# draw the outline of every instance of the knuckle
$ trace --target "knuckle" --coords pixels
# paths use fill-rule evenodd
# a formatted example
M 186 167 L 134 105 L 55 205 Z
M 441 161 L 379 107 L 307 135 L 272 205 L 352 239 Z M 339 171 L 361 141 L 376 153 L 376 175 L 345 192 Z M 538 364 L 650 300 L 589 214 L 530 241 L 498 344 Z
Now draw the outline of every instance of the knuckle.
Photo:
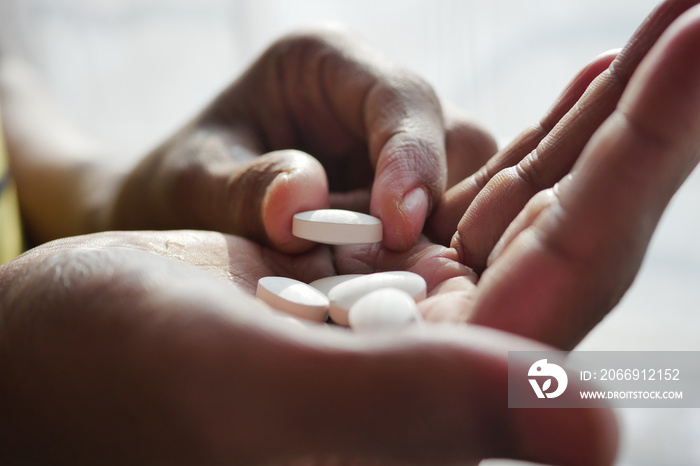
M 378 89 L 385 95 L 387 100 L 398 102 L 413 101 L 425 108 L 433 108 L 440 116 L 440 120 L 442 120 L 441 104 L 437 95 L 431 84 L 421 77 L 410 71 L 396 67 L 393 67 L 386 72 L 383 80 L 379 82 Z
M 436 92 L 430 83 L 422 77 L 408 70 L 402 70 L 399 76 L 405 87 L 419 95 L 422 95 L 428 98 L 439 108 L 441 108 Z
M 404 133 L 397 133 L 387 145 L 387 151 L 380 159 L 376 170 L 394 175 L 398 174 L 397 179 L 408 177 L 415 177 L 417 174 L 433 194 L 443 191 L 447 176 L 446 169 L 442 161 L 443 148 L 433 139 L 417 136 L 406 138 Z
M 533 194 L 549 187 L 548 178 L 542 169 L 541 164 L 537 156 L 537 152 L 535 150 L 527 156 L 519 163 L 513 167 L 514 172 L 517 176 L 530 190 Z
M 447 129 L 448 133 L 448 137 L 454 137 L 455 141 L 463 145 L 477 148 L 490 156 L 494 155 L 497 149 L 497 145 L 495 140 L 489 132 L 483 128 L 469 121 L 462 120 L 450 124 Z
M 311 54 L 321 54 L 333 50 L 341 50 L 349 40 L 349 32 L 341 25 L 334 23 L 324 23 L 324 24 L 312 27 L 301 29 L 285 34 L 274 42 L 268 50 L 274 55 L 278 56 L 283 55 L 298 54 L 302 55 Z
M 456 159 L 465 159 L 470 162 L 475 162 L 481 165 L 491 158 L 496 153 L 498 148 L 495 140 L 489 132 L 479 126 L 468 121 L 461 120 L 451 122 L 447 129 L 446 142 L 448 154 Z

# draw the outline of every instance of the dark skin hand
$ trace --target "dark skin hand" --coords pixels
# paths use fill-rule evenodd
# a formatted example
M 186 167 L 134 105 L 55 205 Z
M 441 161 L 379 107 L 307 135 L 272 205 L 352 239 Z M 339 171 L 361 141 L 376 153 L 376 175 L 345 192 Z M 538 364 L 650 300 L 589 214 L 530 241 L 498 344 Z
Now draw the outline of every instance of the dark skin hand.
M 296 253 L 308 250 L 313 244 L 291 236 L 291 217 L 298 212 L 332 206 L 366 212 L 383 219 L 385 248 L 405 252 L 419 239 L 426 219 L 445 190 L 472 173 L 497 150 L 492 138 L 453 109 L 445 110 L 428 84 L 334 30 L 289 35 L 273 45 L 228 89 L 221 94 L 197 119 L 146 158 L 126 179 L 119 190 L 107 228 L 202 228 L 238 234 L 273 246 L 281 252 Z
M 505 330 L 563 348 L 572 348 L 619 300 L 633 280 L 656 225 L 670 199 L 698 162 L 700 155 L 700 71 L 696 54 L 700 47 L 700 8 L 693 1 L 665 1 L 647 19 L 607 69 L 598 75 L 580 97 L 576 80 L 539 127 L 526 133 L 487 163 L 484 168 L 449 191 L 432 220 L 437 239 L 444 241 L 447 236 L 438 229 L 446 223 L 458 227 L 451 243 L 463 263 L 482 273 L 475 289 L 465 294 L 461 320 Z M 581 74 L 596 74 L 611 57 L 602 56 Z M 453 224 L 466 204 L 468 208 L 457 225 Z
M 485 457 L 512 457 L 551 464 L 602 465 L 613 462 L 617 439 L 614 419 L 607 409 L 507 409 L 507 350 L 544 348 L 539 344 L 481 327 L 428 324 L 393 333 L 361 335 L 336 327 L 294 324 L 249 295 L 260 276 L 285 275 L 310 281 L 335 269 L 340 273 L 363 272 L 398 267 L 420 272 L 445 262 L 445 247 L 423 248 L 418 259 L 411 253 L 379 254 L 370 261 L 358 260 L 357 251 L 343 248 L 334 264 L 326 247 L 290 257 L 240 237 L 200 231 L 112 232 L 51 242 L 0 268 L 0 374 L 0 446 L 2 464 L 200 464 L 349 464 L 372 465 L 421 464 L 472 464 Z M 442 279 L 463 278 L 463 266 L 455 265 Z M 432 300 L 440 295 L 438 284 L 431 283 Z
M 505 402 L 507 349 L 542 348 L 537 344 L 485 329 L 432 325 L 390 335 L 358 336 L 337 328 L 293 325 L 250 296 L 260 276 L 285 275 L 306 281 L 337 273 L 408 269 L 425 276 L 431 296 L 420 305 L 426 319 L 443 320 L 435 305 L 472 288 L 476 276 L 457 260 L 456 250 L 433 244 L 421 235 L 422 223 L 443 191 L 476 170 L 496 150 L 491 138 L 451 110 L 444 110 L 425 83 L 334 33 L 292 35 L 271 47 L 252 68 L 194 121 L 123 177 L 90 159 L 95 148 L 61 126 L 55 127 L 34 93 L 20 87 L 26 80 L 2 74 L 7 135 L 18 187 L 31 232 L 38 240 L 106 228 L 203 227 L 235 232 L 257 240 L 203 231 L 115 232 L 65 239 L 36 248 L 0 269 L 0 446 L 0 462 L 10 464 L 349 464 L 471 464 L 484 457 L 503 456 L 560 464 L 611 464 L 616 448 L 615 424 L 608 410 L 508 410 Z M 385 244 L 328 249 L 290 237 L 291 215 L 297 211 L 329 205 L 369 211 L 384 219 Z M 422 194 L 401 200 L 417 186 Z M 47 168 L 66 159 L 57 171 Z M 40 121 L 44 132 L 32 131 Z
M 114 233 L 66 240 L 39 248 L 0 270 L 3 327 L 0 394 L 9 415 L 0 429 L 11 458 L 71 458 L 72 464 L 89 462 L 110 450 L 114 463 L 202 463 L 262 463 L 334 458 L 406 463 L 451 464 L 497 455 L 557 464 L 611 464 L 615 448 L 614 424 L 605 410 L 507 410 L 505 402 L 505 350 L 539 348 L 533 342 L 479 327 L 429 327 L 378 339 L 316 326 L 294 329 L 259 302 L 241 293 L 266 273 L 309 279 L 328 274 L 406 268 L 427 276 L 432 296 L 420 305 L 425 317 L 460 319 L 504 329 L 565 347 L 573 345 L 614 304 L 634 276 L 655 224 L 672 195 L 697 162 L 700 128 L 698 117 L 700 66 L 692 58 L 700 43 L 700 13 L 687 2 L 665 2 L 618 60 L 638 55 L 620 97 L 604 92 L 601 105 L 582 106 L 598 88 L 596 82 L 579 98 L 575 89 L 552 114 L 564 142 L 585 140 L 576 163 L 563 183 L 534 197 L 504 234 L 497 235 L 476 288 L 460 243 L 450 250 L 419 239 L 402 254 L 379 246 L 337 249 L 334 261 L 324 247 L 299 256 L 286 256 L 236 237 L 200 232 Z M 585 113 L 602 107 L 613 98 L 612 108 L 586 137 Z M 523 148 L 540 137 L 536 134 L 506 149 L 527 155 Z M 583 75 L 594 77 L 607 58 Z M 578 100 L 580 105 L 568 114 L 565 108 Z

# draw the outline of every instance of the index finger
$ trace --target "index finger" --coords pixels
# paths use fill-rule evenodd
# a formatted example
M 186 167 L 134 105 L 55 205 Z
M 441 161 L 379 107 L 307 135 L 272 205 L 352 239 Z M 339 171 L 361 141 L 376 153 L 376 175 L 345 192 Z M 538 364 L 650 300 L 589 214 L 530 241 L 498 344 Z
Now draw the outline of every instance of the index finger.
M 367 143 L 370 160 L 375 169 L 369 213 L 382 219 L 384 226 L 384 245 L 393 250 L 406 250 L 412 246 L 421 234 L 426 218 L 444 191 L 447 177 L 444 122 L 440 102 L 429 84 L 411 73 L 389 64 L 377 54 L 349 41 L 346 36 L 334 32 L 324 34 L 325 43 L 343 52 L 327 55 L 320 72 L 320 82 L 330 106 L 341 123 Z

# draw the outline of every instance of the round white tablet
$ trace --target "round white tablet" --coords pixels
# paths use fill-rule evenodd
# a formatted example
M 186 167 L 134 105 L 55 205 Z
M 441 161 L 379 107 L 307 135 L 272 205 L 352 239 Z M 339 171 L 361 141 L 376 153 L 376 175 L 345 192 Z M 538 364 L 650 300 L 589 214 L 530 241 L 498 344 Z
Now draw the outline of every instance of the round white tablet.
M 348 311 L 356 301 L 373 291 L 385 288 L 397 288 L 407 293 L 417 302 L 425 298 L 427 291 L 427 286 L 425 281 L 421 276 L 411 272 L 403 271 L 392 271 L 370 274 L 361 276 L 337 285 L 330 290 L 329 295 L 330 302 L 329 315 L 334 322 L 341 325 L 349 325 L 348 316 Z
M 282 277 L 263 277 L 258 282 L 256 293 L 256 297 L 276 309 L 298 317 L 319 322 L 325 322 L 330 300 L 322 293 L 316 289 L 302 282 L 293 279 Z
M 330 276 L 313 281 L 310 285 L 323 293 L 327 296 L 332 288 L 340 284 L 352 279 L 363 276 L 362 274 L 347 274 L 343 275 Z
M 419 321 L 418 308 L 412 296 L 402 290 L 394 288 L 383 288 L 372 292 L 358 299 L 350 308 L 348 316 L 350 326 L 354 331 L 361 332 L 397 329 Z
M 298 213 L 293 216 L 292 232 L 294 236 L 320 243 L 335 245 L 372 243 L 381 242 L 383 232 L 381 220 L 375 217 L 365 214 L 346 210 L 334 209 L 323 209 Z

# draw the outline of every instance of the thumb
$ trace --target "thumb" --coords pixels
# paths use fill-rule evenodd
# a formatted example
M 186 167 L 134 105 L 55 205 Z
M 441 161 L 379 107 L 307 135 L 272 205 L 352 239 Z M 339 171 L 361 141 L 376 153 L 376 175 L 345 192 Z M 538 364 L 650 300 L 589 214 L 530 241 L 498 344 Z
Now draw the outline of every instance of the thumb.
M 313 157 L 300 151 L 290 150 L 283 150 L 268 153 L 241 167 L 230 177 L 224 193 L 216 202 L 223 213 L 220 218 L 222 230 L 265 243 L 282 252 L 293 254 L 302 252 L 311 248 L 314 243 L 292 236 L 292 218 L 295 213 L 328 207 L 328 184 L 325 172 L 321 164 Z M 214 218 L 215 223 L 220 219 Z
M 292 236 L 292 220 L 294 213 L 328 207 L 328 183 L 324 169 L 316 159 L 300 151 L 288 150 L 274 151 L 262 155 L 254 148 L 248 150 L 236 141 L 230 141 L 216 132 L 201 128 L 175 138 L 149 155 L 125 179 L 110 211 L 110 229 L 178 229 L 187 228 L 213 230 L 239 235 L 271 246 L 284 253 L 298 253 L 311 248 L 313 243 Z

